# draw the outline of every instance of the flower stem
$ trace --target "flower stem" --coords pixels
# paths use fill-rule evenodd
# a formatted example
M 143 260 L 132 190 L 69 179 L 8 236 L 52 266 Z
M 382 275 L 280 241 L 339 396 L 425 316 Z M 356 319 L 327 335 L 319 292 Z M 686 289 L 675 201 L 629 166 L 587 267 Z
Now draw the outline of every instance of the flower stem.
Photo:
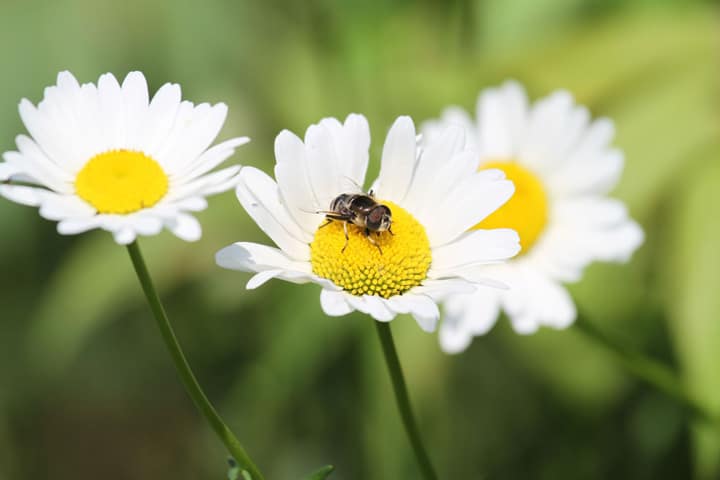
M 127 248 L 137 275 L 161 333 L 163 339 L 170 353 L 176 369 L 186 390 L 193 402 L 242 469 L 247 470 L 252 476 L 252 480 L 263 480 L 263 476 L 248 455 L 239 441 L 219 415 L 201 388 L 187 361 L 165 312 L 148 271 L 137 242 L 132 242 Z
M 673 399 L 691 415 L 697 419 L 718 427 L 718 419 L 709 412 L 688 393 L 675 373 L 668 367 L 638 352 L 617 339 L 603 332 L 585 318 L 578 316 L 575 325 L 576 329 L 588 338 L 611 352 L 626 369 L 631 374 Z
M 427 480 L 437 480 L 437 476 L 421 439 L 411 407 L 406 385 L 397 353 L 389 323 L 374 321 L 387 365 L 401 418 L 423 476 Z

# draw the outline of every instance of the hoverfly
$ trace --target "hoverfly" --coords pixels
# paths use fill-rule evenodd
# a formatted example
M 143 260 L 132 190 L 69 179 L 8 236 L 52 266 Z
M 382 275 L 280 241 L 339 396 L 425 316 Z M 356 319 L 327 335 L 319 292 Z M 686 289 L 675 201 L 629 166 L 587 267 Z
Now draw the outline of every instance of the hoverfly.
M 342 221 L 346 241 L 341 251 L 344 252 L 349 242 L 348 227 L 349 223 L 364 229 L 364 233 L 369 242 L 376 246 L 382 255 L 382 248 L 370 234 L 374 232 L 379 233 L 386 231 L 393 235 L 391 228 L 392 216 L 390 208 L 376 201 L 372 190 L 366 194 L 362 193 L 355 194 L 347 193 L 341 194 L 331 201 L 329 211 L 321 211 L 317 213 L 325 213 L 325 217 L 328 221 L 319 228 L 325 227 L 334 221 Z

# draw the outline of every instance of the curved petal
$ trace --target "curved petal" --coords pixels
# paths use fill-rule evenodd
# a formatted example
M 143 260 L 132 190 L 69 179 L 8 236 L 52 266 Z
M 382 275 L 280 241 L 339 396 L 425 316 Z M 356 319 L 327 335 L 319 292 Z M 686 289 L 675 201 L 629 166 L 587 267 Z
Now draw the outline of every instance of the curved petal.
M 439 338 L 441 347 L 446 353 L 459 353 L 468 347 L 473 337 L 486 334 L 495 324 L 500 312 L 500 291 L 485 287 L 480 287 L 472 294 L 457 295 L 450 297 L 444 304 L 443 321 L 441 325 Z
M 247 137 L 238 137 L 220 143 L 214 146 L 203 153 L 194 161 L 187 165 L 185 169 L 179 169 L 174 176 L 179 183 L 185 183 L 209 172 L 218 166 L 234 153 L 236 148 L 245 144 L 251 140 Z
M 59 195 L 46 192 L 44 196 L 39 212 L 42 217 L 51 220 L 60 220 L 70 218 L 87 218 L 96 215 L 96 210 L 90 205 L 76 196 L 72 195 Z
M 157 91 L 150 102 L 147 113 L 147 125 L 145 131 L 139 132 L 138 143 L 143 151 L 151 155 L 159 149 L 161 145 L 165 144 L 167 138 L 174 126 L 181 103 L 181 91 L 180 86 L 176 84 L 166 83 Z M 186 102 L 184 109 L 189 114 L 192 110 L 192 104 Z
M 133 242 L 136 238 L 136 233 L 129 227 L 125 227 L 118 230 L 112 231 L 113 236 L 115 241 L 121 245 L 127 245 Z
M 383 149 L 380 173 L 376 183 L 376 195 L 380 198 L 402 204 L 406 194 L 411 184 L 417 161 L 416 134 L 414 124 L 411 118 L 407 116 L 401 116 L 395 121 L 388 134 Z
M 342 134 L 340 141 L 341 147 L 340 152 L 341 158 L 345 159 L 343 163 L 344 176 L 350 178 L 354 183 L 362 188 L 364 184 L 368 164 L 370 141 L 370 132 L 367 120 L 363 115 L 357 114 L 349 114 L 343 125 Z
M 540 326 L 546 326 L 558 329 L 565 329 L 575 320 L 576 314 L 575 305 L 567 291 L 563 286 L 544 275 L 528 268 L 518 269 L 512 288 L 502 293 L 502 304 L 509 316 L 514 329 L 519 333 L 524 334 L 534 333 Z
M 589 120 L 589 114 L 586 108 L 577 106 L 569 92 L 559 90 L 545 98 L 538 101 L 532 109 L 528 123 L 527 135 L 519 152 L 519 161 L 535 171 L 548 172 L 556 168 L 563 163 L 573 145 L 577 143 L 581 134 L 587 127 Z
M 373 318 L 378 321 L 385 322 L 389 322 L 397 315 L 385 305 L 380 297 L 366 295 L 360 296 L 346 295 L 346 300 L 354 309 L 371 316 Z
M 218 265 L 224 268 L 249 272 L 259 272 L 267 270 L 274 270 L 278 269 L 283 271 L 296 272 L 304 274 L 310 282 L 312 273 L 309 262 L 297 261 L 289 257 L 282 251 L 278 249 L 259 244 L 247 242 L 237 242 L 217 252 L 215 258 Z
M 553 211 L 554 221 L 527 256 L 542 271 L 556 279 L 568 282 L 578 280 L 584 267 L 596 260 L 619 262 L 627 262 L 634 252 L 644 242 L 644 235 L 640 226 L 629 218 L 626 207 L 619 200 L 597 197 L 581 198 L 557 203 Z
M 407 302 L 409 307 L 410 313 L 424 332 L 431 332 L 435 331 L 440 315 L 438 307 L 434 300 L 425 295 L 419 295 L 405 294 L 403 297 L 403 301 Z
M 347 294 L 341 291 L 336 291 L 323 289 L 320 296 L 321 306 L 323 310 L 327 315 L 334 316 L 342 316 L 350 313 L 354 310 L 349 304 L 346 299 Z
M 529 109 L 527 96 L 523 87 L 515 81 L 507 81 L 502 86 L 485 90 L 479 97 L 476 110 L 478 122 L 479 140 L 479 148 L 483 158 L 490 159 L 505 159 L 514 157 L 518 152 L 518 146 L 522 144 L 526 134 Z M 475 129 L 470 131 L 475 135 Z
M 308 176 L 311 187 L 320 209 L 324 210 L 328 208 L 332 200 L 341 192 L 341 167 L 343 160 L 339 158 L 335 148 L 334 140 L 330 130 L 327 126 L 328 118 L 324 123 L 309 126 L 305 135 L 305 153 L 307 161 Z
M 172 233 L 183 240 L 191 242 L 199 240 L 202 234 L 201 226 L 200 225 L 196 218 L 190 215 L 179 213 L 172 218 L 168 223 L 168 227 Z
M 146 127 L 149 102 L 149 96 L 147 83 L 143 74 L 138 71 L 128 72 L 121 86 L 122 97 L 125 110 L 126 126 L 125 124 L 126 137 L 125 148 L 136 150 L 142 150 L 142 133 Z
M 439 278 L 443 276 L 455 276 L 457 270 L 469 267 L 497 263 L 517 255 L 520 251 L 519 236 L 513 229 L 494 229 L 492 230 L 474 230 L 465 234 L 457 240 L 441 247 L 433 248 L 431 270 L 427 275 L 432 278 Z
M 244 167 L 240 173 L 241 182 L 236 191 L 239 201 L 248 213 L 263 231 L 285 252 L 293 258 L 306 261 L 310 259 L 310 249 L 308 245 L 312 238 L 298 226 L 281 203 L 277 185 L 272 179 L 261 171 L 252 167 Z
M 307 160 L 305 152 L 305 147 L 301 139 L 288 130 L 282 130 L 275 140 L 275 150 L 276 164 L 274 170 L 283 203 L 296 221 L 306 232 L 313 233 L 321 221 L 315 211 L 326 209 L 328 206 L 321 206 L 316 198 L 309 181 L 307 169 Z
M 438 140 L 444 133 L 449 125 L 461 127 L 466 134 L 466 144 L 469 149 L 479 152 L 479 148 L 476 127 L 470 115 L 463 109 L 457 106 L 452 106 L 445 109 L 442 113 L 439 119 L 426 121 L 421 125 L 423 143 L 430 143 Z
M 422 145 L 423 149 L 417 163 L 412 181 L 404 201 L 403 205 L 415 215 L 421 218 L 425 216 L 434 214 L 437 201 L 452 192 L 461 180 L 473 175 L 477 168 L 479 158 L 477 152 L 465 149 L 465 131 L 460 127 L 451 125 L 447 127 L 443 133 L 433 141 L 423 140 Z
M 411 314 L 423 331 L 433 332 L 436 328 L 439 317 L 439 310 L 435 301 L 428 295 L 418 293 L 414 293 L 417 289 L 413 289 L 412 291 L 404 294 L 392 297 L 386 301 L 389 308 L 397 313 L 407 313 Z
M 200 155 L 208 148 L 218 135 L 227 117 L 228 108 L 223 102 L 213 105 L 201 104 L 193 108 L 189 121 L 183 122 L 175 122 L 175 128 L 170 132 L 167 144 L 158 150 L 157 159 L 171 175 L 183 171 L 193 166 Z
M 425 226 L 432 247 L 444 245 L 456 239 L 504 204 L 514 193 L 514 184 L 508 180 L 498 180 L 498 172 L 490 170 L 476 173 L 469 176 L 456 185 L 454 189 L 436 203 L 432 211 L 424 215 L 420 220 Z
M 126 112 L 123 104 L 123 100 L 121 88 L 115 76 L 110 73 L 107 73 L 100 76 L 97 89 L 100 114 L 99 120 L 102 124 L 102 131 L 104 135 L 104 145 L 106 149 L 119 149 L 127 145 L 126 136 Z

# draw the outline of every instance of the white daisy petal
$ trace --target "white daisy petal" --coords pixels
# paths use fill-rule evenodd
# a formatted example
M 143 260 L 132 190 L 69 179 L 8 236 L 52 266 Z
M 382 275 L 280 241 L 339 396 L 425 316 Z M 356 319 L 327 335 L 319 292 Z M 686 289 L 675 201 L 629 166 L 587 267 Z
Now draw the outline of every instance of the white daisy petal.
M 120 149 L 127 145 L 126 130 L 126 125 L 127 121 L 126 116 L 121 88 L 116 78 L 112 74 L 108 73 L 100 76 L 98 83 L 98 96 L 102 126 L 105 141 L 104 143 L 107 149 Z
M 354 183 L 362 188 L 365 180 L 365 176 L 368 164 L 370 140 L 370 132 L 368 123 L 366 119 L 363 115 L 353 114 L 349 114 L 343 126 L 340 148 L 339 152 L 343 158 L 347 158 L 347 161 L 342 163 L 344 167 L 344 176 L 349 178 Z
M 420 156 L 414 174 L 411 187 L 404 201 L 405 206 L 418 216 L 433 216 L 436 201 L 452 192 L 460 180 L 473 175 L 477 168 L 477 152 L 465 150 L 465 133 L 460 127 L 450 126 L 441 134 L 436 136 L 436 141 L 429 143 Z
M 136 233 L 129 227 L 123 227 L 118 230 L 113 231 L 113 236 L 116 242 L 121 245 L 127 245 L 133 242 L 136 238 Z
M 437 301 L 441 301 L 454 294 L 470 293 L 474 292 L 476 288 L 475 284 L 463 279 L 457 279 L 453 278 L 447 279 L 432 279 L 429 271 L 428 275 L 429 279 L 424 281 L 422 285 L 415 287 L 411 290 L 412 293 L 426 295 Z
M 22 169 L 19 165 L 10 163 L 6 162 L 0 163 L 0 181 L 8 180 L 12 177 L 22 173 Z
M 199 194 L 210 195 L 224 191 L 236 186 L 240 180 L 239 174 L 240 170 L 240 166 L 236 166 L 228 167 L 197 178 L 187 183 L 178 186 L 168 193 L 164 200 L 169 201 L 175 201 L 178 199 Z
M 185 124 L 177 122 L 175 130 L 172 134 L 177 140 L 167 144 L 171 147 L 158 154 L 159 161 L 166 164 L 169 172 L 174 173 L 191 168 L 201 154 L 207 149 L 217 136 L 225 121 L 228 109 L 225 104 L 220 103 L 215 105 L 202 104 L 194 107 L 190 120 Z
M 425 217 L 425 223 L 430 225 L 429 234 L 431 245 L 436 246 L 444 245 L 453 240 L 477 224 L 504 204 L 513 195 L 514 189 L 513 182 L 506 180 L 495 180 L 497 173 L 492 171 L 489 173 L 479 172 L 468 177 L 456 184 L 455 189 L 439 201 L 436 207 L 436 212 L 447 212 L 451 210 L 455 210 L 453 215 L 437 215 Z
M 179 85 L 167 83 L 162 86 L 155 94 L 150 102 L 147 113 L 147 118 L 153 120 L 148 122 L 138 141 L 141 146 L 143 151 L 153 154 L 163 147 L 171 130 L 173 129 L 181 102 L 181 90 Z M 192 111 L 192 104 L 187 103 L 187 111 Z
M 162 230 L 163 222 L 160 218 L 148 215 L 136 214 L 132 220 L 133 228 L 137 234 L 149 236 L 158 234 Z M 179 237 L 190 241 L 194 241 L 200 238 L 201 231 L 200 226 L 196 219 L 188 215 L 181 215 L 184 220 L 178 220 L 178 223 L 188 223 L 179 229 L 183 235 L 178 234 L 173 230 Z
M 377 183 L 376 195 L 380 198 L 402 203 L 411 184 L 416 164 L 416 134 L 414 124 L 411 118 L 404 116 L 397 119 L 389 131 L 383 150 L 381 168 Z
M 181 178 L 181 182 L 187 182 L 207 173 L 217 167 L 233 154 L 236 148 L 245 144 L 251 140 L 247 137 L 240 137 L 222 142 L 209 149 L 199 156 L 195 162 L 191 162 L 188 167 L 183 170 L 176 172 L 175 176 Z
M 3 155 L 4 160 L 12 165 L 17 170 L 21 169 L 22 173 L 33 178 L 36 182 L 45 186 L 59 193 L 71 193 L 73 188 L 70 184 L 72 177 L 69 173 L 64 171 L 48 159 L 38 145 L 29 138 L 23 135 L 16 136 L 16 142 L 19 152 L 5 152 Z
M 409 312 L 413 317 L 421 328 L 423 330 L 427 332 L 432 332 L 436 329 L 440 314 L 437 304 L 429 297 L 425 295 L 404 295 L 403 301 L 407 303 L 409 307 Z
M 427 274 L 432 278 L 439 278 L 442 272 L 450 273 L 458 269 L 501 262 L 516 255 L 520 251 L 519 238 L 515 230 L 505 229 L 495 229 L 493 230 L 477 230 L 466 233 L 456 241 L 433 250 L 433 262 L 432 271 Z
M 369 315 L 376 320 L 383 322 L 389 322 L 395 317 L 396 313 L 390 310 L 381 297 L 367 295 L 357 296 L 346 296 L 347 302 L 356 310 Z
M 473 121 L 466 111 L 456 106 L 451 106 L 444 110 L 439 120 L 432 120 L 424 122 L 421 127 L 422 134 L 425 142 L 433 142 L 445 133 L 448 126 L 457 126 L 466 132 L 475 130 Z M 469 142 L 468 148 L 473 151 L 478 151 L 479 146 L 475 142 L 475 137 L 465 138 L 466 145 Z
M 260 272 L 266 270 L 280 269 L 286 272 L 296 272 L 305 275 L 310 282 L 312 276 L 312 272 L 308 263 L 294 260 L 278 249 L 258 244 L 247 242 L 239 242 L 218 251 L 216 255 L 216 263 L 220 266 L 224 268 L 249 272 Z
M 341 188 L 339 164 L 337 153 L 335 149 L 331 132 L 325 125 L 311 125 L 307 130 L 305 137 L 305 147 L 309 180 L 317 201 L 321 208 L 328 208 L 333 198 L 335 198 Z
M 67 218 L 60 221 L 57 226 L 58 233 L 65 235 L 74 235 L 101 227 L 97 217 L 84 218 Z
M 321 306 L 325 313 L 330 316 L 342 316 L 351 313 L 353 309 L 346 300 L 346 294 L 340 291 L 335 291 L 323 289 L 320 296 Z
M 142 149 L 143 132 L 147 121 L 147 115 L 149 104 L 149 96 L 147 84 L 144 75 L 140 72 L 135 71 L 128 73 L 121 86 L 123 101 L 125 108 L 125 115 L 127 122 L 125 126 L 127 148 L 138 150 Z
M 310 250 L 307 244 L 313 239 L 308 234 L 300 229 L 280 202 L 280 198 L 277 185 L 271 178 L 259 170 L 251 167 L 244 167 L 241 173 L 241 182 L 237 189 L 237 195 L 240 202 L 248 213 L 263 231 L 285 252 L 293 258 L 306 261 L 310 259 Z
M 93 207 L 77 197 L 72 195 L 59 195 L 46 192 L 39 212 L 42 217 L 49 220 L 60 220 L 68 218 L 84 218 L 91 217 L 97 212 Z
M 185 214 L 177 214 L 171 221 L 167 222 L 169 228 L 172 232 L 174 234 L 185 241 L 192 242 L 199 240 L 202 233 L 201 227 L 198 221 L 192 216 Z
M 471 342 L 473 337 L 483 335 L 489 331 L 495 324 L 500 312 L 500 292 L 491 288 L 481 287 L 471 294 L 464 294 L 452 296 L 444 305 L 443 320 L 439 334 L 440 347 L 447 353 L 458 353 L 465 350 Z
M 1 195 L 9 200 L 25 205 L 32 206 L 39 206 L 43 201 L 46 190 L 42 188 L 24 186 L 6 185 L 0 185 L 0 195 Z
M 19 105 L 19 114 L 28 131 L 34 140 L 33 144 L 37 143 L 40 147 L 35 147 L 36 152 L 35 157 L 35 161 L 44 165 L 46 169 L 50 169 L 57 168 L 57 165 L 49 165 L 53 162 L 47 158 L 48 154 L 51 158 L 68 159 L 73 153 L 73 148 L 67 141 L 64 121 L 58 128 L 54 128 L 50 123 L 51 119 L 46 113 L 42 112 L 26 99 L 22 99 Z M 18 148 L 22 148 L 17 140 Z M 16 138 L 20 140 L 20 136 Z
M 480 129 L 480 150 L 485 157 L 498 159 L 509 158 L 515 155 L 518 142 L 525 134 L 525 124 L 527 116 L 527 98 L 524 90 L 518 83 L 510 81 L 497 89 L 489 89 L 481 94 L 478 100 L 477 109 L 478 124 Z
M 573 105 L 572 95 L 565 91 L 558 91 L 539 101 L 532 110 L 529 117 L 527 135 L 519 154 L 525 164 L 539 171 L 547 171 L 560 161 L 557 157 L 563 158 L 564 154 L 562 148 L 567 141 L 565 135 Z
M 274 170 L 283 201 L 291 215 L 306 232 L 313 233 L 321 221 L 315 211 L 327 209 L 329 205 L 321 205 L 313 192 L 307 172 L 307 161 L 304 144 L 297 136 L 285 129 L 275 139 L 275 155 L 277 162 Z
M 519 334 L 531 334 L 538 330 L 542 325 L 558 329 L 566 328 L 575 320 L 576 312 L 574 304 L 565 288 L 540 273 L 527 269 L 522 269 L 518 276 L 515 288 L 504 292 L 502 298 L 503 306 L 508 313 L 513 327 Z
M 246 287 L 247 290 L 252 290 L 257 288 L 261 286 L 268 281 L 282 274 L 284 270 L 276 269 L 262 271 L 256 274 L 247 282 Z

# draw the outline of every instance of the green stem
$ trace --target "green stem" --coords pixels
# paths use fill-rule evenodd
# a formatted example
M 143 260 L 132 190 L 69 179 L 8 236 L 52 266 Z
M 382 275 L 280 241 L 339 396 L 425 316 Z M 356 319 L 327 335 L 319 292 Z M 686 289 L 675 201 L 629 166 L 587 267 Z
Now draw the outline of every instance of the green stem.
M 388 368 L 401 418 L 423 476 L 427 480 L 437 480 L 437 476 L 421 439 L 411 407 L 406 385 L 397 353 L 389 323 L 374 321 L 383 351 L 385 360 Z
M 249 472 L 254 480 L 263 480 L 263 476 L 248 455 L 239 441 L 224 422 L 210 402 L 200 386 L 187 361 L 167 317 L 144 261 L 138 243 L 133 241 L 127 248 L 137 275 L 161 333 L 163 339 L 170 353 L 178 373 L 187 392 L 197 408 L 207 421 L 233 457 L 241 467 Z
M 588 338 L 612 352 L 629 373 L 675 400 L 679 404 L 694 417 L 708 423 L 718 425 L 718 419 L 711 414 L 690 395 L 683 386 L 675 373 L 668 367 L 640 353 L 602 331 L 582 317 L 578 317 L 575 324 L 575 329 L 583 334 Z

